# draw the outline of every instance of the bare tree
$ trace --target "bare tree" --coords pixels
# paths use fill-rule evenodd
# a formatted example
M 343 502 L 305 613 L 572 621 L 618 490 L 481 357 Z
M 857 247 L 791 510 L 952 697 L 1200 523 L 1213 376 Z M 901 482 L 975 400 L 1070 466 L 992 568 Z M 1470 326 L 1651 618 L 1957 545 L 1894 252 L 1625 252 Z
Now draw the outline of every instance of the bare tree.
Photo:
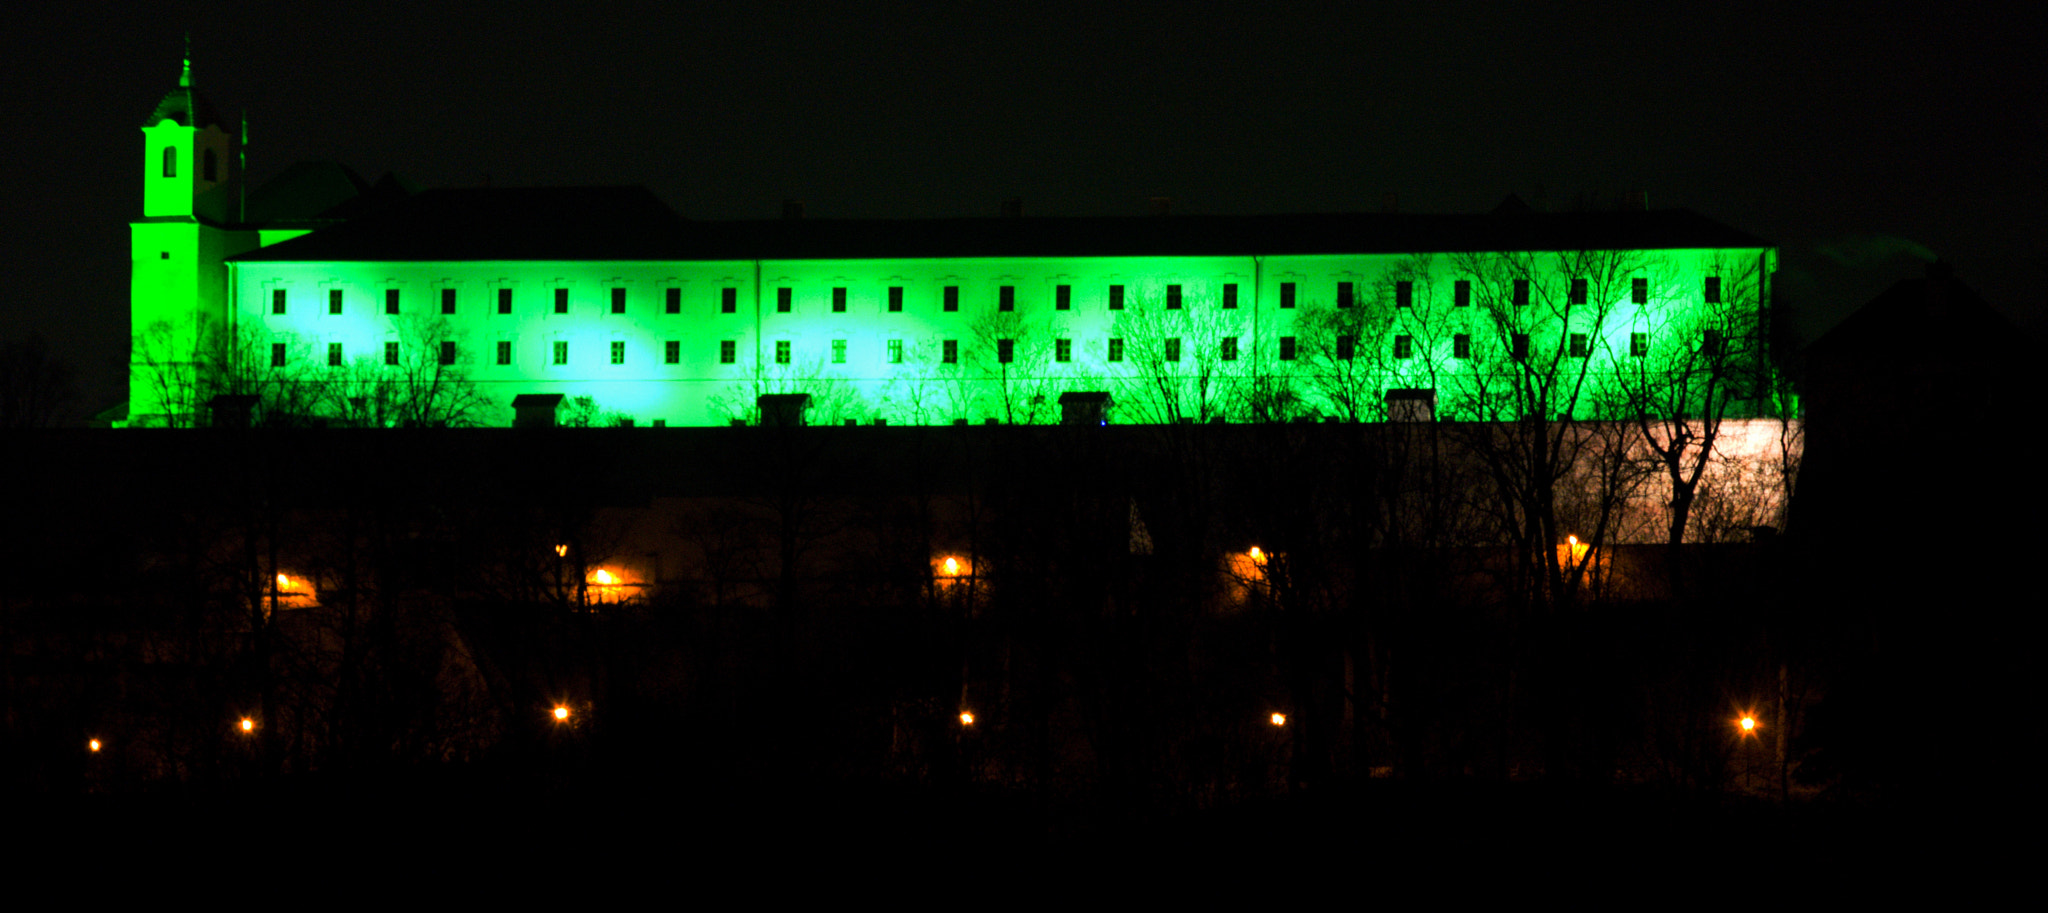
M 76 393 L 71 368 L 52 356 L 45 339 L 38 334 L 0 343 L 0 428 L 22 428 L 49 427 L 61 422 L 70 408 Z

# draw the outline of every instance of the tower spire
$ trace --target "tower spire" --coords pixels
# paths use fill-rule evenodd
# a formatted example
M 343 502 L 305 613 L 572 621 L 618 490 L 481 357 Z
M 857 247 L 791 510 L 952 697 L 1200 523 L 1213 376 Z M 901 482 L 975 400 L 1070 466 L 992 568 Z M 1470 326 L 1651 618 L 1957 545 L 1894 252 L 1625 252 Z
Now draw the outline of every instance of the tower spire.
M 185 89 L 191 89 L 191 65 L 190 34 L 187 30 L 185 37 L 183 65 L 179 82 L 179 87 Z

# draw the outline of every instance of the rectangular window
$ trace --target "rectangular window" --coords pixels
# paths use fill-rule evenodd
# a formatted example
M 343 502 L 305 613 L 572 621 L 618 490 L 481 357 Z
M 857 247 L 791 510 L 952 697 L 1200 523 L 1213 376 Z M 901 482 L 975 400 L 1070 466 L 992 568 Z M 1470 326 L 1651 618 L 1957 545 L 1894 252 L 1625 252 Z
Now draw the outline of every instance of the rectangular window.
M 285 367 L 287 362 L 287 351 L 286 344 L 282 343 L 273 343 L 271 349 L 271 366 L 275 368 Z
M 1396 302 L 1398 308 L 1410 308 L 1413 304 L 1413 282 L 1409 280 L 1401 280 L 1396 282 Z
M 385 290 L 385 311 L 387 315 L 396 315 L 400 313 L 400 291 L 394 288 Z
M 1589 340 L 1587 334 L 1579 333 L 1572 333 L 1569 337 L 1569 348 L 1570 356 L 1576 358 L 1583 358 L 1588 357 L 1589 349 Z
M 1060 311 L 1066 311 L 1071 309 L 1071 298 L 1072 286 L 1067 284 L 1056 285 L 1055 308 Z
M 737 342 L 733 340 L 720 341 L 720 353 L 719 358 L 721 364 L 736 364 Z
M 681 289 L 677 287 L 667 287 L 665 291 L 665 314 L 679 314 L 681 302 Z
M 342 343 L 335 342 L 328 345 L 327 361 L 329 367 L 341 367 L 343 364 L 343 347 Z
M 1070 362 L 1072 357 L 1072 344 L 1071 339 L 1055 339 L 1055 361 L 1062 363 Z
M 843 339 L 836 339 L 831 342 L 832 363 L 837 364 L 844 364 L 846 360 L 846 355 L 847 341 Z
M 1014 339 L 998 339 L 997 344 L 997 359 L 999 363 L 1008 364 L 1014 360 Z
M 1513 283 L 1513 303 L 1517 306 L 1527 306 L 1530 301 L 1530 285 L 1527 279 L 1515 279 Z
M 614 365 L 620 365 L 624 364 L 626 351 L 625 350 L 625 343 L 622 341 L 611 341 L 609 349 L 610 359 L 610 363 Z
M 903 311 L 904 291 L 903 287 L 894 286 L 888 288 L 887 308 L 889 312 L 895 313 Z
M 1108 309 L 1114 311 L 1124 309 L 1124 285 L 1110 285 L 1108 291 Z
M 496 344 L 496 364 L 502 366 L 510 365 L 512 357 L 512 343 L 509 341 L 498 341 Z
M 1297 337 L 1287 336 L 1279 338 L 1279 358 L 1283 361 L 1292 361 L 1297 359 Z
M 1341 281 L 1337 283 L 1336 298 L 1336 307 L 1341 308 L 1351 308 L 1354 303 L 1354 284 L 1349 281 Z
M 388 366 L 395 366 L 399 364 L 400 358 L 400 343 L 396 342 L 386 342 L 384 345 L 384 363 Z
M 999 287 L 999 311 L 1008 312 L 1015 310 L 1015 286 L 1004 285 Z
M 1356 337 L 1350 334 L 1341 334 L 1336 337 L 1335 357 L 1339 360 L 1349 361 L 1355 357 Z
M 1225 283 L 1222 288 L 1222 309 L 1236 309 L 1238 305 L 1238 285 L 1234 283 Z
M 1647 356 L 1648 345 L 1647 333 L 1636 332 L 1631 334 L 1630 341 L 1630 356 L 1639 358 Z
M 1511 336 L 1512 358 L 1518 361 L 1525 361 L 1529 356 L 1529 335 L 1524 333 L 1516 333 Z
M 834 287 L 832 290 L 832 311 L 835 313 L 844 313 L 847 309 L 847 288 L 843 287 Z
M 737 287 L 724 287 L 721 292 L 721 313 L 730 314 L 736 313 L 737 303 Z
M 622 287 L 613 287 L 610 291 L 610 310 L 612 314 L 624 314 L 626 310 L 626 289 Z
M 1461 307 L 1471 306 L 1471 284 L 1470 280 L 1455 280 L 1454 287 L 1454 306 Z
M 554 291 L 554 313 L 559 314 L 567 314 L 569 307 L 569 290 L 565 288 L 556 288 Z
M 958 364 L 958 340 L 944 340 L 942 344 L 942 362 L 946 364 Z
M 557 340 L 552 343 L 552 364 L 559 366 L 567 365 L 569 349 L 567 340 Z
M 1176 363 L 1180 361 L 1181 351 L 1181 340 L 1177 338 L 1169 338 L 1164 341 L 1163 355 L 1165 362 Z
M 1584 305 L 1588 303 L 1588 280 L 1584 278 L 1573 278 L 1570 283 L 1569 292 L 1569 305 Z
M 1720 277 L 1706 277 L 1704 291 L 1704 303 L 1715 304 L 1722 303 L 1722 294 L 1721 281 Z
M 1166 309 L 1182 309 L 1182 286 L 1178 284 L 1169 284 L 1166 288 Z
M 329 315 L 339 315 L 343 313 L 343 292 L 339 289 L 330 289 L 328 297 Z
M 777 304 L 776 308 L 778 313 L 790 313 L 793 309 L 793 289 L 787 287 L 777 288 Z
M 943 290 L 943 298 L 942 311 L 947 312 L 957 312 L 959 301 L 959 286 L 945 286 Z
M 1471 335 L 1462 333 L 1454 335 L 1454 359 L 1469 359 L 1471 355 Z
M 272 289 L 271 302 L 273 315 L 286 315 L 287 290 L 280 288 Z
M 456 313 L 456 290 L 452 288 L 443 288 L 441 292 L 441 312 L 445 315 L 452 315 Z
M 455 341 L 442 341 L 439 347 L 439 364 L 443 366 L 453 366 L 457 360 L 457 347 Z
M 785 340 L 775 342 L 775 363 L 780 364 L 790 364 L 792 359 L 792 342 Z
M 1639 305 L 1648 304 L 1648 278 L 1638 277 L 1631 280 L 1631 300 L 1633 304 Z
M 1125 341 L 1121 338 L 1112 338 L 1108 340 L 1107 361 L 1117 363 L 1122 362 L 1124 358 Z
M 1396 335 L 1394 342 L 1394 358 L 1399 359 L 1407 359 L 1412 357 L 1413 351 L 1412 335 Z
M 664 343 L 664 363 L 672 365 L 680 363 L 681 342 L 677 340 L 669 340 Z
M 1283 282 L 1280 286 L 1280 307 L 1284 309 L 1293 309 L 1296 305 L 1296 285 L 1292 282 Z
M 1717 359 L 1725 355 L 1725 342 L 1721 333 L 1714 330 L 1707 330 L 1704 335 L 1703 348 L 1703 354 L 1710 359 Z
M 506 315 L 512 313 L 512 288 L 498 288 L 497 293 L 497 314 Z
M 888 362 L 892 364 L 900 364 L 903 360 L 903 341 L 899 339 L 893 339 L 887 341 L 887 354 Z
M 1239 341 L 1237 337 L 1226 337 L 1221 340 L 1220 357 L 1224 361 L 1234 361 L 1238 359 Z

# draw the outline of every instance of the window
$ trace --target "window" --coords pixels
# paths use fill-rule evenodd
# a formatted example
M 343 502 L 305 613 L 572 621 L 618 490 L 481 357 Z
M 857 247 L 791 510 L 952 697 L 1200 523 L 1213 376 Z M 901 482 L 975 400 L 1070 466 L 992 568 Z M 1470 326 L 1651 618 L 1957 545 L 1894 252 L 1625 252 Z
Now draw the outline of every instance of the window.
M 1648 303 L 1648 279 L 1643 277 L 1636 277 L 1631 280 L 1631 300 L 1633 304 L 1642 305 Z
M 665 314 L 679 314 L 681 302 L 681 289 L 677 287 L 667 287 L 665 291 Z
M 720 341 L 720 354 L 719 359 L 721 364 L 736 364 L 737 342 L 733 340 Z
M 1108 291 L 1108 310 L 1124 310 L 1124 285 L 1110 285 Z
M 843 339 L 836 339 L 831 342 L 832 363 L 837 364 L 844 364 L 846 360 L 846 355 L 847 341 Z
M 1349 281 L 1342 281 L 1337 283 L 1336 298 L 1336 307 L 1341 308 L 1351 308 L 1354 303 L 1354 284 Z
M 1527 279 L 1515 279 L 1513 283 L 1513 303 L 1517 306 L 1527 306 L 1530 301 L 1530 285 Z
M 1121 338 L 1112 338 L 1108 340 L 1107 361 L 1116 363 L 1124 361 L 1125 340 Z
M 998 339 L 997 344 L 997 359 L 999 363 L 1008 364 L 1014 360 L 1014 339 Z
M 1519 361 L 1526 360 L 1529 356 L 1529 335 L 1524 333 L 1516 333 L 1511 336 L 1512 357 Z
M 942 344 L 942 362 L 946 364 L 958 364 L 958 340 L 944 340 Z
M 497 312 L 502 315 L 510 314 L 512 310 L 512 289 L 508 287 L 497 289 Z
M 569 290 L 565 288 L 556 288 L 554 291 L 554 313 L 559 314 L 567 314 L 569 309 Z
M 400 361 L 400 343 L 396 342 L 386 342 L 384 345 L 384 363 L 388 366 L 397 366 Z
M 832 302 L 831 306 L 834 313 L 844 313 L 847 309 L 847 288 L 843 287 L 834 287 L 832 290 Z
M 1355 357 L 1356 337 L 1350 334 L 1341 334 L 1336 337 L 1335 357 L 1340 360 L 1350 360 Z
M 175 147 L 166 146 L 163 151 L 162 160 L 162 178 L 176 178 L 176 151 Z
M 623 341 L 612 341 L 609 346 L 610 362 L 613 365 L 620 365 L 624 364 L 626 355 L 625 344 Z
M 328 344 L 327 361 L 329 367 L 341 367 L 344 362 L 343 344 L 338 342 Z
M 1572 333 L 1569 337 L 1569 348 L 1570 356 L 1576 358 L 1583 358 L 1588 357 L 1589 349 L 1589 342 L 1587 334 L 1579 333 Z
M 1469 359 L 1471 355 L 1471 335 L 1462 333 L 1454 335 L 1454 359 Z
M 721 292 L 721 313 L 730 314 L 736 313 L 737 301 L 737 287 L 724 287 Z
M 626 289 L 622 287 L 612 287 L 610 291 L 610 310 L 612 314 L 624 314 L 626 310 Z
M 903 311 L 904 289 L 900 286 L 888 287 L 887 308 L 890 313 Z
M 1067 284 L 1056 285 L 1055 293 L 1055 309 L 1061 311 L 1071 310 L 1071 300 L 1072 286 Z
M 1409 280 L 1401 280 L 1396 282 L 1396 305 L 1400 308 L 1411 308 L 1413 304 L 1413 282 Z
M 1637 332 L 1630 335 L 1630 353 L 1632 357 L 1647 357 L 1648 341 L 1646 333 Z
M 456 313 L 456 290 L 452 288 L 443 288 L 441 292 L 441 312 L 445 315 L 452 315 Z
M 512 343 L 508 341 L 498 341 L 495 348 L 496 364 L 502 366 L 510 365 L 512 358 Z
M 552 343 L 552 363 L 559 366 L 567 364 L 569 351 L 567 340 L 557 340 Z
M 1296 305 L 1296 285 L 1292 282 L 1285 282 L 1280 284 L 1280 307 L 1284 309 L 1293 309 Z
M 1722 302 L 1722 290 L 1720 277 L 1706 277 L 1704 291 L 1704 303 L 1717 304 Z
M 1238 305 L 1238 285 L 1234 283 L 1225 283 L 1222 288 L 1222 301 L 1221 308 L 1226 309 L 1236 309 Z
M 271 297 L 272 315 L 286 315 L 287 290 L 280 288 L 272 289 Z
M 1588 303 L 1588 280 L 1584 278 L 1574 278 L 1570 281 L 1569 294 L 1569 305 L 1584 305 Z
M 343 312 L 343 292 L 339 289 L 330 289 L 328 296 L 328 305 L 330 315 L 341 315 Z
M 1461 307 L 1471 306 L 1471 284 L 1470 280 L 1455 280 L 1454 287 L 1454 306 Z
M 999 287 L 999 298 L 998 307 L 999 311 L 1007 312 L 1015 310 L 1015 286 L 1004 285 Z
M 271 349 L 271 366 L 275 368 L 280 368 L 286 366 L 287 360 L 287 353 L 286 344 L 282 343 L 273 343 Z
M 400 291 L 394 288 L 385 290 L 385 311 L 387 315 L 398 315 L 400 312 Z
M 894 364 L 900 364 L 903 360 L 903 341 L 899 339 L 893 339 L 887 341 L 887 358 L 889 363 Z
M 1292 361 L 1297 359 L 1297 337 L 1287 336 L 1279 338 L 1279 358 L 1283 361 Z
M 792 359 L 792 345 L 790 341 L 783 340 L 775 342 L 775 363 L 780 364 L 790 364 Z
M 945 286 L 943 290 L 943 302 L 942 309 L 946 312 L 957 312 L 959 300 L 959 286 Z
M 1181 351 L 1181 340 L 1177 338 L 1169 338 L 1164 341 L 1163 356 L 1166 362 L 1176 363 L 1180 361 Z
M 202 165 L 202 179 L 207 182 L 216 182 L 218 170 L 218 156 L 214 149 L 206 149 L 203 154 Z
M 1182 309 L 1182 286 L 1178 284 L 1169 284 L 1166 288 L 1166 309 Z
M 1220 357 L 1222 361 L 1237 361 L 1239 351 L 1238 338 L 1234 337 L 1226 337 L 1221 340 Z
M 793 289 L 787 287 L 777 288 L 777 313 L 790 313 L 793 308 Z
M 1394 358 L 1399 359 L 1407 359 L 1412 357 L 1413 351 L 1412 335 L 1397 335 L 1394 340 Z
M 442 341 L 439 347 L 439 364 L 443 366 L 451 366 L 455 364 L 457 359 L 457 344 L 453 341 Z
M 1706 330 L 1704 336 L 1702 353 L 1710 359 L 1717 359 L 1725 355 L 1725 342 L 1721 332 L 1714 330 Z
M 674 365 L 680 362 L 681 341 L 677 340 L 669 340 L 664 343 L 664 363 Z
M 1070 362 L 1072 357 L 1072 346 L 1071 339 L 1055 339 L 1055 361 L 1062 363 Z

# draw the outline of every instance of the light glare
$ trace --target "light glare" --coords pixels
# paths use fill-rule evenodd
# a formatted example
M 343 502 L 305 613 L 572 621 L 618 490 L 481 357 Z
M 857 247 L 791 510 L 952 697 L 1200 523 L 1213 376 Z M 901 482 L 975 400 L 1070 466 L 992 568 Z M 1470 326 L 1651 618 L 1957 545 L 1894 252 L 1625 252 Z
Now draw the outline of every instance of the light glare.
M 959 714 L 959 718 L 963 726 L 972 726 L 975 722 L 975 715 L 970 711 L 963 711 Z
M 1287 719 L 1285 713 L 1275 712 L 1270 715 L 1269 720 L 1271 724 L 1276 727 L 1281 727 L 1286 725 Z
M 88 741 L 89 751 L 97 753 L 102 749 L 102 744 L 99 739 L 95 738 Z
M 252 732 L 254 727 L 254 721 L 250 718 L 245 717 L 240 719 L 238 726 L 242 732 L 247 733 Z
M 570 712 L 566 706 L 558 705 L 552 709 L 552 717 L 558 722 L 565 721 L 569 718 Z

